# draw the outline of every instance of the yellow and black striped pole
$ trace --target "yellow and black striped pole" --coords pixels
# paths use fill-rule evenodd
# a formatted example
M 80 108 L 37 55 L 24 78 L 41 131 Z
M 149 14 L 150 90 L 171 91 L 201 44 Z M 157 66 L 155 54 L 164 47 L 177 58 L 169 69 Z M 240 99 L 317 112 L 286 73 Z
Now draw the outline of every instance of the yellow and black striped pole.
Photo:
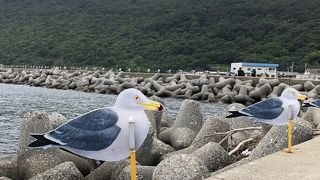
M 130 168 L 131 180 L 136 180 L 136 157 L 135 140 L 135 135 L 134 130 L 135 122 L 133 118 L 134 117 L 129 117 L 129 140 L 130 156 Z

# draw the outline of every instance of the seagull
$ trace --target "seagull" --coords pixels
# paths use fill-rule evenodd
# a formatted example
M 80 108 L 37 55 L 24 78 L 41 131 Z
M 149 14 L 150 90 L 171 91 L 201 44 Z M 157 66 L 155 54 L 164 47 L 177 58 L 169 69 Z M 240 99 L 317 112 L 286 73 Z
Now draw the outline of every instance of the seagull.
M 288 124 L 288 120 L 295 118 L 298 114 L 300 110 L 300 103 L 298 99 L 302 100 L 306 100 L 307 96 L 301 94 L 296 90 L 292 88 L 286 88 L 282 93 L 280 97 L 272 98 L 259 102 L 242 109 L 238 111 L 228 111 L 232 113 L 225 118 L 232 118 L 242 116 L 246 116 L 251 117 L 254 121 L 274 125 L 284 125 Z M 292 107 L 292 114 L 290 114 L 289 105 L 293 106 Z
M 41 147 L 45 149 L 51 147 L 58 147 L 78 155 L 92 159 L 103 161 L 118 161 L 126 158 L 130 156 L 129 137 L 129 118 L 134 119 L 135 131 L 134 130 L 136 148 L 138 149 L 143 143 L 148 134 L 150 123 L 145 113 L 145 109 L 156 111 L 163 111 L 164 107 L 160 103 L 150 100 L 138 90 L 131 88 L 121 92 L 118 96 L 114 106 L 94 110 L 79 116 L 44 134 L 31 134 L 36 140 L 29 145 L 29 147 Z
M 304 102 L 302 106 L 303 107 L 315 107 L 320 108 L 320 99 L 315 99 L 317 100 L 313 100 L 309 102 Z

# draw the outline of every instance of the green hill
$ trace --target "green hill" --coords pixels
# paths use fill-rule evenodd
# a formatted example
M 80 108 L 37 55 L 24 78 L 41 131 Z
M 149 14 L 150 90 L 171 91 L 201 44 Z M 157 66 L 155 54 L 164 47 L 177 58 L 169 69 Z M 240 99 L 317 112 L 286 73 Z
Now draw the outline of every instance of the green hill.
M 244 61 L 249 62 L 269 62 L 280 63 L 280 67 L 285 70 L 294 61 L 301 72 L 306 62 L 311 66 L 320 67 L 320 0 L 314 0 L 202 0 L 44 0 L 1 0 L 0 5 L 0 64 L 57 65 L 78 66 L 82 65 L 138 69 L 145 68 L 158 69 L 211 69 L 218 64 L 228 65 L 232 62 Z

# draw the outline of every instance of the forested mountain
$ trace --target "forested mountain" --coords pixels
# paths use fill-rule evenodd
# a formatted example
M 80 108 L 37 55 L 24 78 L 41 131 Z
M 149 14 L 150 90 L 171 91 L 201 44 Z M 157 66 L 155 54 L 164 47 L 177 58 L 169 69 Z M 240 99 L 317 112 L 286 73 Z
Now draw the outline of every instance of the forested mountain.
M 0 64 L 57 65 L 77 66 L 86 65 L 91 66 L 131 68 L 136 70 L 140 68 L 163 69 L 211 69 L 219 64 L 229 65 L 229 63 L 243 61 L 250 62 L 269 62 L 280 63 L 281 69 L 286 69 L 293 61 L 302 71 L 305 62 L 310 66 L 320 67 L 320 0 L 175 0 L 0 0 Z

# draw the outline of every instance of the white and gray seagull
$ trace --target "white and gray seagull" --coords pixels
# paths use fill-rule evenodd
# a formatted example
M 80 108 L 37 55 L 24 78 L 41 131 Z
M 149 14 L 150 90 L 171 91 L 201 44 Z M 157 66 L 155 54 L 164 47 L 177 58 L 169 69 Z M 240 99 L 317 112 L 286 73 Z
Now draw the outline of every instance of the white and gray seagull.
M 238 111 L 229 111 L 231 114 L 226 117 L 231 118 L 242 116 L 246 116 L 251 117 L 253 121 L 274 125 L 284 125 L 288 124 L 288 121 L 291 117 L 294 118 L 297 116 L 300 110 L 300 103 L 298 99 L 302 100 L 306 100 L 307 96 L 301 94 L 296 90 L 292 88 L 286 88 L 282 93 L 280 97 L 272 98 L 259 102 L 242 109 Z M 289 105 L 292 105 L 292 114 L 290 114 Z
M 118 161 L 126 158 L 130 156 L 129 139 L 129 117 L 132 117 L 135 121 L 135 141 L 137 150 L 142 145 L 148 133 L 150 123 L 145 113 L 145 109 L 157 111 L 163 111 L 163 107 L 160 103 L 150 100 L 138 90 L 132 88 L 122 91 L 119 95 L 114 105 L 115 106 L 97 109 L 72 119 L 55 129 L 44 134 L 32 134 L 31 136 L 37 139 L 37 140 L 28 145 L 31 147 L 41 147 L 45 148 L 52 147 L 58 147 L 79 155 L 92 159 L 104 161 Z

